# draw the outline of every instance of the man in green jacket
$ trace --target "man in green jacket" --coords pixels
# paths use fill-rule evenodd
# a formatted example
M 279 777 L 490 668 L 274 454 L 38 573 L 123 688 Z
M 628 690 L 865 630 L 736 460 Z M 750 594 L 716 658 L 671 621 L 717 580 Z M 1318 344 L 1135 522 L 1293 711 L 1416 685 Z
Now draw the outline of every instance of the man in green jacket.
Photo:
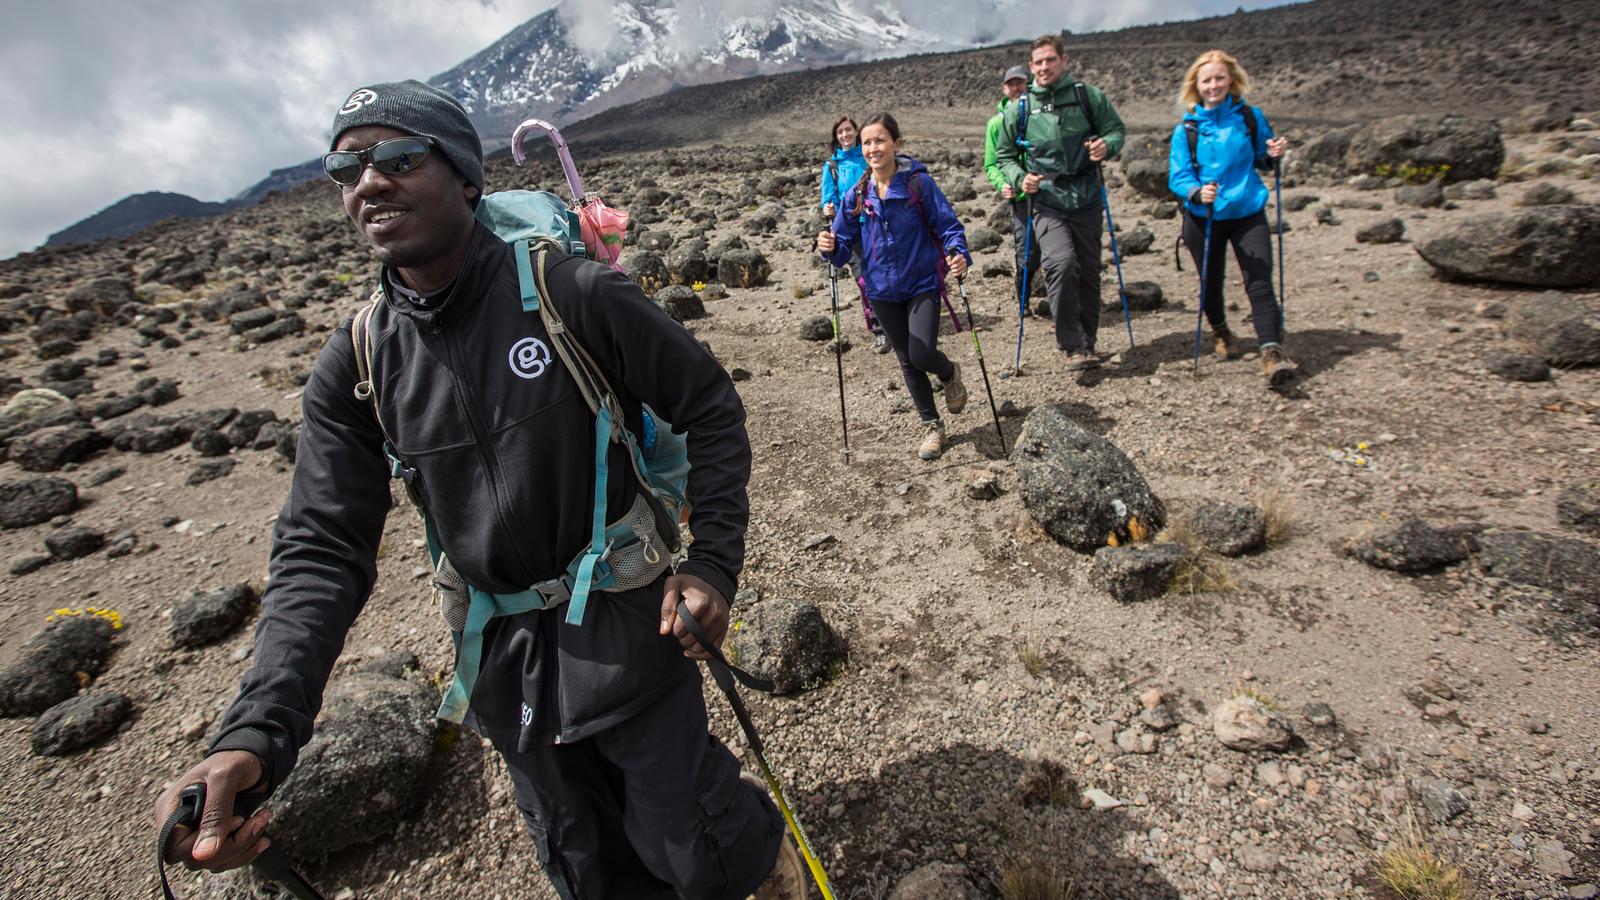
M 1033 236 L 1040 250 L 1054 320 L 1058 350 L 1071 355 L 1068 369 L 1093 368 L 1100 363 L 1094 352 L 1100 309 L 1101 200 L 1098 165 L 1121 152 L 1125 137 L 1124 124 L 1102 91 L 1089 85 L 1080 86 L 1064 75 L 1068 56 L 1060 36 L 1049 33 L 1034 40 L 1029 61 L 1034 80 L 1026 96 L 1004 110 L 1001 135 L 996 147 L 996 161 L 1007 184 L 1028 196 L 1035 219 Z M 1018 112 L 1027 108 L 1022 142 L 1018 142 Z
M 1040 259 L 1037 249 L 1027 237 L 1028 224 L 1025 204 L 1019 202 L 1017 190 L 1007 181 L 998 164 L 996 150 L 1001 137 L 1004 111 L 1027 91 L 1029 73 L 1023 65 L 1010 67 L 1004 74 L 1002 84 L 1003 96 L 997 105 L 997 113 L 987 122 L 985 143 L 984 168 L 988 180 L 1010 205 L 1015 262 L 1014 291 L 1019 296 L 1021 315 L 1028 315 L 1028 307 L 1021 294 L 1025 270 L 1031 280 L 1036 274 Z

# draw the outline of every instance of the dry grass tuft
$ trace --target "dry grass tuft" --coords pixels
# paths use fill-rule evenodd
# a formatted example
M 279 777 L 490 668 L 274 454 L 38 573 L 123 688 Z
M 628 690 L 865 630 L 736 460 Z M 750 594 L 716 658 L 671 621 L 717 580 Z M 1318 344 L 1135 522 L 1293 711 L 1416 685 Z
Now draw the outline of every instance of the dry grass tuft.
M 1061 872 L 1053 861 L 1041 861 L 1037 859 L 1025 859 L 1005 864 L 1000 871 L 1000 892 L 1004 900 L 1074 900 L 1078 895 L 1077 886 L 1071 877 Z
M 1237 586 L 1224 562 L 1214 556 L 1198 554 L 1180 565 L 1174 575 L 1170 590 L 1177 593 L 1189 595 L 1204 593 L 1227 593 L 1235 590 Z
M 1403 900 L 1468 900 L 1472 895 L 1464 881 L 1459 867 L 1448 864 L 1424 838 L 1413 830 L 1392 845 L 1378 857 L 1375 874 L 1381 882 Z
M 1265 521 L 1265 541 L 1268 547 L 1275 547 L 1287 542 L 1294 532 L 1291 503 L 1279 489 L 1273 488 L 1263 493 L 1258 500 L 1258 506 L 1262 510 Z
M 1038 677 L 1045 669 L 1045 658 L 1037 642 L 1031 638 L 1019 642 L 1017 650 L 1018 659 L 1029 676 Z

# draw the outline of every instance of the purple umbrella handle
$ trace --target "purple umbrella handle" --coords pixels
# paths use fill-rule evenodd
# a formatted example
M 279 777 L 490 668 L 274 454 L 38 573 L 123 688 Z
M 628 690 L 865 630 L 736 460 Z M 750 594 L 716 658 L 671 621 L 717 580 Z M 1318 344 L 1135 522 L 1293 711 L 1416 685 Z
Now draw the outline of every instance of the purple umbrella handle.
M 580 205 L 587 200 L 580 178 L 565 141 L 556 127 L 551 123 L 538 119 L 527 119 L 515 129 L 512 139 L 511 148 L 515 163 L 520 167 L 526 159 L 522 147 L 524 137 L 532 130 L 536 129 L 544 131 L 553 143 L 574 199 Z

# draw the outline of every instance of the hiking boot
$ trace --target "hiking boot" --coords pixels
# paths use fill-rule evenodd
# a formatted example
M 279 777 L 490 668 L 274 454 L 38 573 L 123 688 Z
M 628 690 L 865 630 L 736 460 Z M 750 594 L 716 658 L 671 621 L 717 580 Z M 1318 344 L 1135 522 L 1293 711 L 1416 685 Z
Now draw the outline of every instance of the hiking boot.
M 1279 346 L 1273 345 L 1263 349 L 1261 353 L 1262 370 L 1270 386 L 1277 386 L 1285 384 L 1294 378 L 1298 370 L 1298 366 L 1289 358 Z
M 783 836 L 777 860 L 771 873 L 757 888 L 749 900 L 807 900 L 806 870 L 790 834 L 786 831 Z M 763 793 L 768 793 L 768 788 L 761 780 L 747 772 L 741 772 L 740 779 Z
M 1213 328 L 1213 336 L 1215 344 L 1215 352 L 1218 359 L 1224 361 L 1238 358 L 1240 354 L 1240 349 L 1235 335 L 1225 325 Z
M 874 334 L 873 352 L 877 354 L 884 354 L 889 352 L 891 348 L 886 333 L 879 331 Z
M 937 419 L 924 423 L 925 435 L 919 447 L 918 454 L 921 459 L 930 461 L 938 459 L 942 455 L 944 436 L 944 429 L 942 421 Z
M 750 900 L 806 900 L 807 894 L 806 872 L 795 844 L 789 833 L 784 832 L 776 864 L 770 875 L 756 890 Z
M 968 402 L 968 391 L 961 377 L 961 372 L 958 363 L 953 363 L 954 373 L 951 380 L 944 383 L 944 392 L 947 409 L 952 415 L 962 412 Z
M 1069 358 L 1066 367 L 1068 371 L 1080 371 L 1098 367 L 1100 362 L 1097 356 L 1086 348 L 1081 348 L 1076 351 L 1062 351 L 1069 352 Z

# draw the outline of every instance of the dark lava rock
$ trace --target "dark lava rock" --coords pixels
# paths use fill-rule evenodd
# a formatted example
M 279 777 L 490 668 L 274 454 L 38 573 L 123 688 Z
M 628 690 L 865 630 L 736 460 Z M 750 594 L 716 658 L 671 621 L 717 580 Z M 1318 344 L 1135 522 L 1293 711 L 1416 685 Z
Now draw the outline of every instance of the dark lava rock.
M 240 583 L 204 592 L 195 592 L 175 604 L 170 623 L 170 631 L 174 645 L 181 647 L 201 647 L 226 637 L 247 619 L 258 603 L 256 592 L 247 584 Z
M 231 446 L 242 448 L 251 447 L 265 424 L 276 421 L 276 414 L 271 410 L 263 409 L 247 411 L 239 414 L 226 428 L 224 435 Z
M 80 461 L 109 444 L 104 435 L 87 425 L 74 424 L 42 428 L 12 440 L 8 447 L 8 458 L 25 469 L 37 472 L 57 471 L 66 464 Z
M 145 405 L 145 397 L 138 395 L 129 395 L 106 398 L 96 402 L 90 409 L 90 414 L 96 419 L 111 419 L 125 415 Z
M 974 253 L 1000 248 L 1005 240 L 1000 233 L 990 228 L 980 226 L 972 228 L 967 231 L 967 241 L 969 250 Z
M 131 284 L 124 279 L 112 278 L 102 278 L 83 284 L 76 285 L 65 295 L 65 307 L 70 314 L 86 310 L 105 316 L 112 315 L 125 304 L 135 302 L 136 298 Z
M 235 459 L 224 457 L 199 464 L 191 471 L 186 480 L 186 485 L 195 486 L 227 476 L 232 472 L 235 466 Z
M 1451 278 L 1551 287 L 1578 287 L 1600 283 L 1600 255 L 1593 251 L 1600 242 L 1600 206 L 1541 206 L 1496 213 L 1488 213 L 1449 222 L 1416 244 L 1417 252 L 1431 265 Z
M 1116 601 L 1127 603 L 1157 598 L 1167 592 L 1180 567 L 1192 557 L 1189 549 L 1177 543 L 1163 542 L 1151 544 L 1129 544 L 1118 546 L 1103 546 L 1094 552 L 1094 567 L 1097 580 Z
M 1163 200 L 1152 204 L 1148 210 L 1148 215 L 1157 220 L 1171 220 L 1176 218 L 1180 210 L 1179 204 L 1173 200 Z
M 1106 544 L 1113 534 L 1125 542 L 1132 532 L 1154 534 L 1166 524 L 1166 509 L 1128 457 L 1111 442 L 1075 423 L 1067 406 L 1054 404 L 1037 407 L 1027 418 L 1011 455 L 1017 474 L 1019 488 L 1030 515 L 1055 538 L 1078 552 L 1089 553 Z
M 12 664 L 0 671 L 0 716 L 13 717 L 38 714 L 78 693 L 80 686 L 80 673 L 87 678 L 97 676 L 105 669 L 111 653 L 114 628 L 110 621 L 98 616 L 64 616 L 48 624 L 24 643 Z
M 122 466 L 111 466 L 96 473 L 87 479 L 88 485 L 92 487 L 101 486 L 126 474 L 126 468 Z
M 1358 129 L 1351 139 L 1346 156 L 1347 167 L 1354 172 L 1381 172 L 1397 175 L 1408 172 L 1437 177 L 1448 183 L 1496 176 L 1506 157 L 1498 125 L 1494 121 L 1453 115 L 1403 115 L 1376 120 Z
M 1600 536 L 1600 480 L 1569 485 L 1557 498 L 1556 506 L 1557 518 L 1561 525 L 1573 530 Z
M 1434 180 L 1423 184 L 1403 185 L 1395 191 L 1395 200 L 1399 205 L 1426 208 L 1435 208 L 1443 206 L 1445 199 L 1440 181 Z
M 1479 561 L 1491 575 L 1522 584 L 1538 587 L 1574 600 L 1600 602 L 1600 548 L 1583 540 L 1556 537 L 1527 531 L 1495 530 L 1478 536 Z
M 64 701 L 48 709 L 37 722 L 31 737 L 31 749 L 38 756 L 64 756 L 92 745 L 116 731 L 133 711 L 132 703 L 122 693 L 106 690 L 95 690 Z
M 1399 242 L 1403 237 L 1405 228 L 1403 222 L 1398 219 L 1389 219 L 1368 226 L 1357 231 L 1355 235 L 1355 241 L 1362 243 L 1385 244 Z
M 843 644 L 828 625 L 815 604 L 803 601 L 774 599 L 764 601 L 744 615 L 742 627 L 734 633 L 731 642 L 739 665 L 755 676 L 772 680 L 777 694 L 789 694 L 820 684 L 843 659 Z
M 151 406 L 160 406 L 175 401 L 180 396 L 178 383 L 171 379 L 163 379 L 155 382 L 147 388 L 142 388 L 146 403 Z
M 1469 801 L 1450 782 L 1434 777 L 1421 777 L 1412 779 L 1411 788 L 1418 801 L 1436 823 L 1443 824 L 1467 811 L 1470 807 Z
M 228 318 L 230 334 L 242 334 L 248 331 L 268 325 L 277 319 L 279 311 L 266 307 L 259 307 L 236 313 Z
M 1294 194 L 1283 199 L 1283 209 L 1288 212 L 1298 212 L 1318 202 L 1321 197 L 1311 194 Z
M 1140 255 L 1149 251 L 1155 242 L 1155 233 L 1145 225 L 1140 224 L 1124 235 L 1118 238 L 1118 250 L 1121 255 L 1126 256 Z
M 1125 288 L 1129 311 L 1153 311 L 1161 308 L 1165 303 L 1164 292 L 1158 283 L 1147 281 L 1127 282 Z M 1103 308 L 1108 311 L 1120 311 L 1121 303 L 1121 295 L 1110 294 L 1109 298 L 1103 301 Z
M 332 681 L 312 739 L 301 752 L 295 769 L 274 794 L 272 836 L 293 856 L 318 857 L 389 834 L 416 806 L 431 784 L 424 778 L 435 741 L 437 693 L 422 681 L 370 672 L 354 672 Z
M 1481 179 L 1471 181 L 1461 182 L 1445 186 L 1443 190 L 1445 198 L 1450 201 L 1471 200 L 1484 200 L 1493 199 L 1497 193 L 1497 183 L 1491 179 Z
M 767 258 L 756 249 L 739 249 L 723 252 L 718 261 L 718 275 L 719 281 L 731 287 L 754 287 L 765 283 L 771 272 L 771 268 Z
M 296 313 L 285 311 L 277 319 L 266 325 L 244 332 L 242 336 L 248 342 L 254 344 L 265 344 L 286 337 L 300 334 L 305 328 L 304 320 Z
M 674 283 L 682 285 L 691 285 L 710 281 L 715 270 L 709 256 L 707 242 L 699 239 L 687 241 L 667 253 L 666 262 Z
M 35 553 L 22 556 L 14 561 L 9 568 L 9 573 L 14 576 L 23 576 L 43 568 L 57 561 L 55 557 L 49 554 L 39 554 Z
M 1419 519 L 1411 518 L 1390 530 L 1372 534 L 1354 541 L 1347 546 L 1347 552 L 1371 566 L 1407 573 L 1422 572 L 1463 561 L 1474 548 L 1472 535 L 1459 530 L 1438 529 Z
M 104 546 L 106 539 L 103 533 L 95 529 L 84 527 L 70 527 L 56 530 L 45 537 L 45 544 L 50 553 L 57 558 L 64 560 L 74 559 L 89 555 Z
M 657 305 L 673 319 L 680 322 L 693 319 L 702 318 L 706 315 L 704 304 L 696 292 L 689 286 L 679 284 L 665 287 L 655 293 L 654 298 Z
M 232 446 L 228 438 L 218 431 L 209 429 L 195 431 L 190 441 L 191 446 L 201 457 L 216 457 L 225 456 L 230 450 Z
M 659 254 L 643 250 L 630 253 L 619 261 L 627 275 L 648 294 L 670 283 L 671 279 L 669 269 Z
M 1534 354 L 1552 365 L 1563 366 L 1600 365 L 1600 314 L 1559 292 L 1546 292 L 1514 305 L 1507 317 L 1508 334 L 1529 345 Z
M 1171 199 L 1172 193 L 1168 185 L 1168 162 L 1164 159 L 1137 159 L 1122 162 L 1122 171 L 1130 186 L 1141 193 L 1157 199 Z
M 1486 367 L 1492 373 L 1509 380 L 1521 382 L 1537 382 L 1549 380 L 1551 373 L 1550 367 L 1542 360 L 1533 356 L 1511 353 L 1500 353 L 1492 355 L 1485 360 Z
M 1261 547 L 1265 543 L 1266 519 L 1262 510 L 1254 505 L 1239 505 L 1216 501 L 1205 501 L 1196 506 L 1185 519 L 1186 528 L 1210 551 L 1225 556 L 1237 556 Z
M 54 476 L 43 476 L 0 483 L 0 528 L 19 528 L 40 524 L 60 515 L 70 514 L 78 508 L 78 494 L 76 484 L 66 479 Z
M 1569 189 L 1543 182 L 1539 182 L 1529 186 L 1518 201 L 1518 206 L 1531 207 L 1572 204 L 1576 199 L 1576 195 Z
M 188 435 L 184 429 L 171 425 L 157 425 L 142 428 L 130 429 L 118 437 L 115 444 L 118 448 L 140 453 L 152 453 L 161 452 L 183 444 L 187 439 Z
M 800 337 L 805 340 L 812 341 L 827 341 L 833 339 L 833 330 L 832 319 L 826 315 L 813 315 L 802 321 L 800 328 Z

